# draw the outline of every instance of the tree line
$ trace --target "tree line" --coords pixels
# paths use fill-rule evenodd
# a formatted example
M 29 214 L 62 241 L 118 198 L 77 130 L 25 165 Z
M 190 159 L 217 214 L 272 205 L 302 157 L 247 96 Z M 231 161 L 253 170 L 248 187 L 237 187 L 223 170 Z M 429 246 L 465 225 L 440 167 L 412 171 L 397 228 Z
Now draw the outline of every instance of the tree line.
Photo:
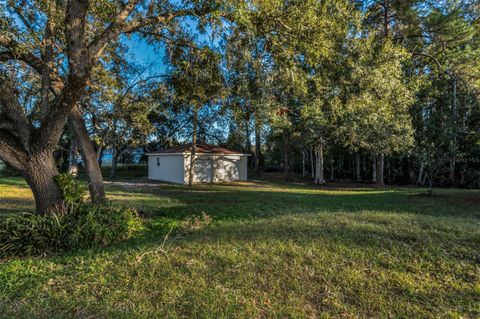
M 478 187 L 480 183 L 480 112 L 479 108 L 480 70 L 480 5 L 473 1 L 369 0 L 263 0 L 143 1 L 35 0 L 19 1 L 11 0 L 0 4 L 0 158 L 24 177 L 33 192 L 38 213 L 45 214 L 65 207 L 63 196 L 53 178 L 62 171 L 76 172 L 76 157 L 81 156 L 85 167 L 92 202 L 104 202 L 105 194 L 99 161 L 107 148 L 112 151 L 111 177 L 115 177 L 117 160 L 138 146 L 148 151 L 188 141 L 194 153 L 197 142 L 208 142 L 241 149 L 254 154 L 251 165 L 256 175 L 263 169 L 282 169 L 287 180 L 293 172 L 312 177 L 317 185 L 338 177 L 373 181 L 380 186 L 386 181 L 432 186 L 436 184 Z M 161 53 L 161 62 L 169 68 L 163 73 L 152 72 L 153 67 L 129 60 L 128 37 L 137 36 Z

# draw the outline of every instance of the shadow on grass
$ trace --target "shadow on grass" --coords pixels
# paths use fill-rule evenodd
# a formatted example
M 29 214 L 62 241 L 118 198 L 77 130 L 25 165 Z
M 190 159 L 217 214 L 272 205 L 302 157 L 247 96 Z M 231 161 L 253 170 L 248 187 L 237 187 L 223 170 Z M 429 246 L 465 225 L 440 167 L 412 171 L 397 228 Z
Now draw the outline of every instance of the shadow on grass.
M 114 185 L 108 187 L 109 195 L 114 197 L 114 204 L 137 207 L 145 218 L 146 230 L 132 239 L 111 247 L 74 252 L 64 255 L 70 257 L 113 252 L 128 249 L 139 249 L 156 246 L 161 243 L 168 231 L 177 229 L 183 221 L 193 216 L 200 216 L 204 213 L 209 215 L 214 221 L 213 229 L 224 234 L 216 240 L 228 240 L 232 238 L 237 241 L 253 241 L 263 238 L 282 238 L 312 236 L 312 241 L 319 236 L 336 236 L 346 234 L 344 238 L 351 244 L 365 244 L 383 238 L 412 245 L 421 240 L 416 237 L 408 239 L 408 227 L 404 229 L 404 235 L 400 234 L 392 227 L 390 219 L 394 221 L 403 218 L 410 220 L 428 220 L 423 227 L 431 223 L 435 225 L 433 231 L 441 233 L 456 233 L 444 223 L 434 223 L 436 217 L 449 218 L 449 222 L 465 223 L 465 219 L 471 221 L 480 218 L 479 202 L 480 197 L 478 192 L 452 192 L 441 198 L 429 198 L 414 196 L 421 191 L 414 189 L 397 190 L 381 189 L 331 189 L 320 189 L 313 187 L 289 187 L 276 184 L 269 184 L 264 187 L 254 187 L 234 185 L 198 185 L 192 188 L 168 184 L 154 185 L 145 187 L 125 187 Z M 287 216 L 307 218 L 313 217 L 330 218 L 341 224 L 326 223 L 315 227 L 277 223 L 261 228 L 241 222 L 250 221 L 266 221 Z M 354 220 L 360 218 L 364 224 L 370 217 L 376 228 L 366 227 L 360 231 L 347 228 L 338 229 L 343 223 L 336 218 L 339 214 Z M 24 206 L 26 201 L 10 198 L 8 204 L 13 207 Z M 0 210 L 0 217 L 3 211 L 10 214 L 18 208 Z M 214 225 L 223 225 L 223 231 Z M 197 240 L 195 236 L 186 240 Z M 19 181 L 13 180 L 14 186 Z M 379 231 L 378 227 L 386 227 Z M 384 216 L 379 218 L 375 214 Z M 398 237 L 391 238 L 392 234 Z
M 15 187 L 24 188 L 29 188 L 29 187 L 23 178 L 19 177 L 0 177 L 0 185 L 17 186 Z
M 201 216 L 204 212 L 214 220 L 214 225 L 226 225 L 223 230 L 214 227 L 215 231 L 223 232 L 223 236 L 217 237 L 217 240 L 253 241 L 264 238 L 286 238 L 306 235 L 315 237 L 315 233 L 323 236 L 344 234 L 348 244 L 364 244 L 385 240 L 414 246 L 422 243 L 425 237 L 409 237 L 409 224 L 400 232 L 391 223 L 395 221 L 416 223 L 420 220 L 423 228 L 417 231 L 424 233 L 430 226 L 435 241 L 442 241 L 437 235 L 463 235 L 454 227 L 457 222 L 461 224 L 470 223 L 480 218 L 479 206 L 475 194 L 453 192 L 442 198 L 423 198 L 414 195 L 419 191 L 411 190 L 393 192 L 389 190 L 373 190 L 350 194 L 346 191 L 330 194 L 322 192 L 305 193 L 300 191 L 281 192 L 270 189 L 264 191 L 252 188 L 235 189 L 232 184 L 232 190 L 222 187 L 220 192 L 211 191 L 204 193 L 197 192 L 208 186 L 198 186 L 193 189 L 170 186 L 148 187 L 136 190 L 129 188 L 124 197 L 115 198 L 115 202 L 126 206 L 134 204 L 146 215 L 147 231 L 123 245 L 136 249 L 158 245 L 163 241 L 164 237 L 172 228 L 176 230 L 182 222 L 193 216 Z M 287 224 L 275 223 L 273 227 L 259 228 L 243 221 L 266 221 L 287 216 L 300 216 L 305 219 L 321 217 L 326 219 L 331 218 L 337 222 L 339 214 L 351 220 L 359 220 L 363 223 L 371 221 L 376 227 L 366 227 L 358 234 L 358 229 L 340 228 L 334 223 L 327 223 L 313 228 L 309 226 L 291 226 Z M 115 188 L 114 194 L 122 194 L 122 188 Z M 448 223 L 454 224 L 451 228 Z M 469 236 L 467 242 L 472 240 Z
M 139 189 L 131 188 L 123 189 L 116 187 L 113 192 L 116 202 L 127 205 L 138 204 L 141 208 L 150 217 L 166 216 L 171 218 L 180 219 L 193 215 L 198 215 L 204 212 L 217 220 L 230 220 L 261 217 L 271 217 L 283 214 L 300 213 L 326 213 L 372 211 L 397 214 L 402 213 L 438 216 L 463 217 L 480 217 L 480 197 L 478 193 L 453 193 L 440 198 L 427 198 L 415 196 L 420 191 L 412 190 L 393 191 L 389 190 L 338 190 L 333 193 L 319 192 L 315 189 L 308 189 L 312 192 L 302 192 L 303 188 L 298 191 L 290 190 L 284 192 L 271 189 L 264 190 L 252 188 L 230 189 L 223 186 L 220 191 L 211 190 L 203 191 L 204 187 L 194 188 L 162 187 L 147 187 Z M 162 207 L 168 202 L 167 207 Z
M 311 247 L 318 247 L 325 251 L 325 255 L 336 261 L 336 267 L 357 268 L 367 266 L 385 274 L 393 276 L 391 280 L 395 280 L 394 274 L 436 273 L 439 277 L 438 284 L 442 284 L 443 276 L 448 279 L 452 270 L 458 281 L 466 284 L 476 279 L 468 277 L 469 272 L 463 272 L 462 267 L 447 269 L 460 261 L 475 265 L 480 263 L 475 254 L 480 250 L 479 230 L 465 220 L 458 220 L 459 224 L 451 223 L 452 218 L 407 214 L 391 216 L 375 212 L 349 213 L 332 213 L 331 215 L 323 214 L 316 215 L 304 214 L 280 216 L 276 219 L 262 219 L 243 222 L 228 221 L 198 230 L 180 238 L 170 238 L 168 242 L 186 247 L 195 243 L 195 250 L 204 245 L 221 245 L 219 254 L 213 253 L 200 257 L 205 263 L 219 267 L 209 275 L 212 276 L 224 269 L 235 267 L 236 259 L 225 257 L 225 250 L 232 249 L 237 253 L 244 254 L 245 260 L 256 261 L 248 247 L 272 247 L 271 256 L 286 263 L 295 261 L 300 264 L 313 267 L 319 263 L 318 256 L 308 252 Z M 88 274 L 98 271 L 90 265 L 101 264 L 103 259 L 108 260 L 103 271 L 110 271 L 112 278 L 126 269 L 117 270 L 116 263 L 130 265 L 132 274 L 138 276 L 134 266 L 136 257 L 147 251 L 153 250 L 163 243 L 164 236 L 155 236 L 150 230 L 135 239 L 104 249 L 84 250 L 47 258 L 49 263 L 59 264 L 48 268 L 48 274 L 25 271 L 18 275 L 18 297 L 22 297 L 22 283 L 28 282 L 28 291 L 37 291 L 46 286 L 50 278 L 61 278 L 65 276 L 83 276 L 87 278 L 95 278 Z M 417 290 L 413 292 L 397 281 L 392 285 L 385 284 L 385 291 L 379 292 L 380 295 L 399 296 L 406 298 L 399 289 L 407 289 L 408 301 L 415 305 L 421 297 L 428 306 L 432 299 L 440 299 L 451 292 L 459 292 L 467 302 L 477 297 L 468 290 L 457 288 L 436 287 L 427 291 Z M 180 272 L 183 262 L 175 261 Z M 437 271 L 438 262 L 445 268 Z M 194 250 L 184 254 L 196 254 Z M 59 299 L 63 305 L 68 301 Z M 160 258 L 169 259 L 162 254 Z

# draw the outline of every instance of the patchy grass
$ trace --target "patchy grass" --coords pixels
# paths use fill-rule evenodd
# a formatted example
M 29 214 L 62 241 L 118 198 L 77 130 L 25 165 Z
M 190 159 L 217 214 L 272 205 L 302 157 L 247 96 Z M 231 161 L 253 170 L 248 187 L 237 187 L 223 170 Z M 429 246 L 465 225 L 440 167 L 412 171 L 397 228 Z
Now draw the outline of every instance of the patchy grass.
M 136 206 L 144 212 L 148 229 L 135 239 L 107 249 L 82 251 L 40 259 L 35 258 L 7 260 L 0 263 L 0 317 L 152 318 L 480 318 L 480 191 L 442 190 L 436 198 L 418 197 L 419 189 L 342 189 L 282 184 L 248 183 L 229 185 L 201 185 L 190 188 L 173 185 L 137 185 L 126 183 L 109 183 L 108 196 L 119 205 Z M 20 179 L 0 179 L 0 214 L 33 208 L 33 203 L 28 189 Z

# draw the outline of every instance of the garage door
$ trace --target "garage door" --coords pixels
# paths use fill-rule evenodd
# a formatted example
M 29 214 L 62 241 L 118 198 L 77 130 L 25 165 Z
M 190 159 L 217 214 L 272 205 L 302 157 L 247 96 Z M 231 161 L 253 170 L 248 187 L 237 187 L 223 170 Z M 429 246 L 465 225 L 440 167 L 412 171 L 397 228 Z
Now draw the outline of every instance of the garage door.
M 222 181 L 226 182 L 231 181 L 235 181 L 239 180 L 239 174 L 237 165 L 238 161 L 239 160 L 236 160 L 224 158 L 225 159 L 218 159 L 215 171 L 215 180 L 218 181 Z
M 207 183 L 212 182 L 212 163 L 211 159 L 201 159 L 197 158 L 195 161 L 194 166 L 194 182 L 199 183 Z

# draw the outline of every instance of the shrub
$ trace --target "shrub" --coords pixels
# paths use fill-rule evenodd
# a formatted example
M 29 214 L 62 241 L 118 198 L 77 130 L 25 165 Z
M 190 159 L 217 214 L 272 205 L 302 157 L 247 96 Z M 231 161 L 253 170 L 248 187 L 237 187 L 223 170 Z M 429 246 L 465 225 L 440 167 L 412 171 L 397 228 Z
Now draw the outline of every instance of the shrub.
M 43 216 L 27 213 L 10 217 L 0 221 L 0 258 L 11 256 L 36 256 L 68 251 L 81 248 L 92 248 L 110 245 L 129 238 L 142 228 L 142 223 L 135 210 L 115 207 L 86 204 L 82 204 L 66 213 Z
M 142 224 L 140 219 L 136 210 L 132 209 L 118 208 L 106 205 L 92 205 L 84 204 L 79 206 L 67 216 L 70 234 L 68 238 L 70 247 L 75 248 L 89 248 L 99 246 L 106 246 L 130 238 L 136 232 L 142 228 Z
M 11 256 L 35 256 L 67 251 L 82 248 L 90 248 L 110 245 L 129 238 L 143 227 L 141 221 L 136 210 L 125 208 L 119 208 L 108 205 L 96 205 L 84 203 L 85 191 L 72 178 L 61 176 L 55 179 L 63 191 L 69 206 L 68 211 L 44 216 L 27 213 L 14 216 L 0 220 L 0 258 Z
M 82 203 L 86 195 L 86 189 L 80 184 L 75 180 L 74 176 L 67 174 L 60 174 L 55 177 L 55 181 L 61 189 L 63 193 L 64 199 L 69 205 L 77 204 Z
M 46 254 L 63 249 L 66 243 L 65 237 L 68 233 L 65 228 L 64 216 L 54 214 L 48 217 L 26 213 L 4 219 L 0 221 L 0 257 L 19 255 L 37 255 Z

